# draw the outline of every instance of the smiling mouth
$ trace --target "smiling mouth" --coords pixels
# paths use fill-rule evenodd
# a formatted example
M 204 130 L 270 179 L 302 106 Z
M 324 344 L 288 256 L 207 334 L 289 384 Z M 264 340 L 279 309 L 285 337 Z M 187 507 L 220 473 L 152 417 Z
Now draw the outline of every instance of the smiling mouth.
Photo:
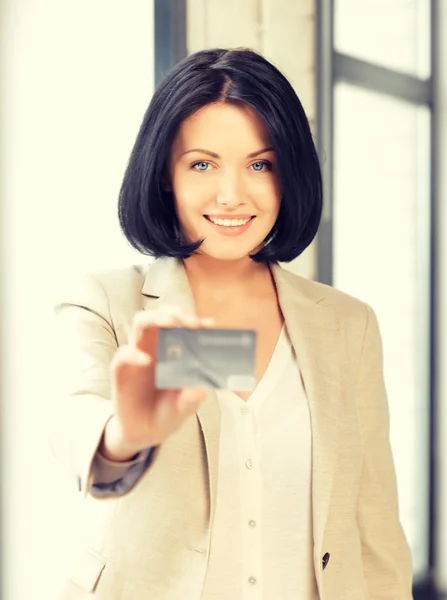
M 251 215 L 250 217 L 235 219 L 236 218 L 229 219 L 231 218 L 215 218 L 208 215 L 203 215 L 206 219 L 215 225 L 218 225 L 224 227 L 234 227 L 232 228 L 241 227 L 246 225 L 256 217 Z

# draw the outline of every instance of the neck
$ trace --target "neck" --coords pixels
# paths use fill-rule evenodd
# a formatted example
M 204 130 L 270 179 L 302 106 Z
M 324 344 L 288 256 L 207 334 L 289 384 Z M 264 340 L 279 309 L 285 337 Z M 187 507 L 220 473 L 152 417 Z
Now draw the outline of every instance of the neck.
M 218 260 L 208 256 L 200 255 L 195 255 L 183 261 L 190 284 L 197 289 L 204 288 L 211 289 L 217 292 L 223 291 L 240 290 L 249 289 L 256 283 L 264 281 L 270 277 L 270 270 L 267 264 L 256 263 L 251 259 L 247 257 L 239 260 L 231 261 Z

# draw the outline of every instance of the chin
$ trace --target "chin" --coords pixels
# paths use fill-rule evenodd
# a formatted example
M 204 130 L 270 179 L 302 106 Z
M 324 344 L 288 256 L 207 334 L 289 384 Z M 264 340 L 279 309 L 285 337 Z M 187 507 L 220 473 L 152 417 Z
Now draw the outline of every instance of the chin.
M 237 261 L 249 258 L 249 255 L 254 254 L 259 250 L 261 245 L 254 249 L 250 248 L 236 247 L 232 248 L 216 247 L 217 246 L 211 247 L 207 246 L 206 241 L 198 251 L 198 254 L 217 260 L 228 261 Z

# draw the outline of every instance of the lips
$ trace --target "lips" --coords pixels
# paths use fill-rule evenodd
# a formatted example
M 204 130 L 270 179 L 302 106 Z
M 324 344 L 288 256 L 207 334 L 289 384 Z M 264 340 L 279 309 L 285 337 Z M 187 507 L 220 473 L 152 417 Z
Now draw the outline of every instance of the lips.
M 235 220 L 242 221 L 251 220 L 255 218 L 255 216 L 251 215 L 240 215 L 236 216 L 222 215 L 212 215 L 212 217 L 216 220 L 229 220 L 231 221 Z M 209 215 L 203 215 L 208 221 L 213 222 L 210 217 Z
M 219 225 L 213 222 L 207 215 L 203 215 L 207 220 L 210 226 L 217 232 L 221 235 L 226 236 L 236 236 L 244 233 L 251 225 L 255 217 L 254 216 L 246 215 L 245 219 L 249 219 L 245 224 L 241 225 Z M 235 219 L 242 220 L 245 218 L 233 216 L 231 220 Z M 217 217 L 214 218 L 224 218 L 222 217 Z

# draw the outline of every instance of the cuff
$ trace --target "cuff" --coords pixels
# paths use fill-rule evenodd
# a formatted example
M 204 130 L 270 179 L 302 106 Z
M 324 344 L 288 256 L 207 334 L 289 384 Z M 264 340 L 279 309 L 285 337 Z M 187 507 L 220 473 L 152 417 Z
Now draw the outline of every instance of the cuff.
M 131 490 L 142 476 L 151 463 L 157 447 L 152 447 L 138 455 L 133 460 L 122 463 L 117 463 L 109 460 L 99 455 L 101 461 L 106 461 L 107 465 L 104 475 L 109 481 L 106 482 L 102 480 L 95 480 L 90 489 L 90 494 L 97 498 L 123 495 Z M 109 479 L 114 476 L 114 480 Z
M 136 464 L 144 461 L 147 452 L 141 452 L 131 459 L 127 461 L 113 461 L 104 457 L 98 450 L 93 459 L 91 471 L 93 484 L 102 483 L 110 483 L 122 478 L 123 478 L 130 468 L 131 467 Z

